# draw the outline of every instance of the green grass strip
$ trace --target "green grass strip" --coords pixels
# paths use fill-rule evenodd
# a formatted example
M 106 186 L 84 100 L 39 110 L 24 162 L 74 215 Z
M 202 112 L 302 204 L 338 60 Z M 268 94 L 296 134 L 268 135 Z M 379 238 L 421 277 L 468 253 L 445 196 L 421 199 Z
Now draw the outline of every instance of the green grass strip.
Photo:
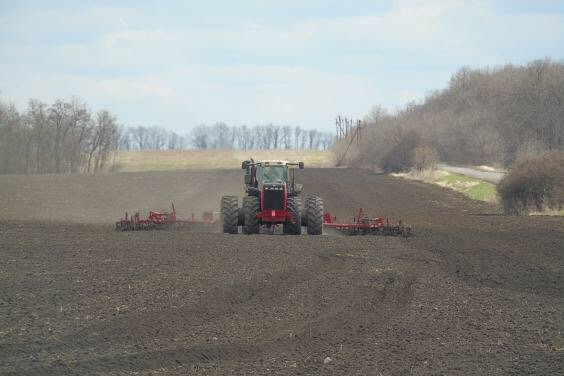
M 460 192 L 475 200 L 493 202 L 497 200 L 497 192 L 495 184 L 485 181 L 453 173 L 448 173 L 450 174 L 441 177 L 436 182 L 447 187 Z

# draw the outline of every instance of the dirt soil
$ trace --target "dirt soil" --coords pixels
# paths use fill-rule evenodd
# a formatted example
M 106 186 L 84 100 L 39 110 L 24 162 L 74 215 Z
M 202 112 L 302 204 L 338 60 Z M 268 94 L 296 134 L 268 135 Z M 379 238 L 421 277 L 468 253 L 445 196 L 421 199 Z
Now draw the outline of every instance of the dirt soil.
M 326 209 L 341 219 L 350 219 L 361 205 L 372 213 L 412 223 L 416 235 L 409 239 L 379 237 L 224 235 L 216 228 L 200 231 L 114 232 L 112 223 L 126 210 L 166 207 L 174 200 L 180 215 L 217 208 L 221 193 L 242 193 L 242 173 L 234 171 L 121 173 L 92 176 L 0 176 L 0 374 L 143 375 L 147 374 L 258 375 L 374 375 L 411 374 L 415 375 L 560 374 L 564 368 L 564 219 L 556 217 L 502 217 L 498 209 L 436 186 L 350 169 L 310 169 L 299 173 L 308 193 L 318 193 L 325 199 Z

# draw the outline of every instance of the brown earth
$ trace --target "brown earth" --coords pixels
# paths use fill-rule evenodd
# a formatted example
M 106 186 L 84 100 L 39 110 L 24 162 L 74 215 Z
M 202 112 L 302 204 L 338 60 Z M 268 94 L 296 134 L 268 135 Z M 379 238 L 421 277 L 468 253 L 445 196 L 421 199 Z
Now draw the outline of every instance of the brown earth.
M 462 196 L 433 186 L 350 169 L 311 169 L 299 173 L 307 190 L 324 196 L 327 210 L 346 220 L 360 205 L 380 215 L 411 222 L 416 235 L 409 239 L 372 237 L 316 236 L 221 235 L 216 228 L 203 232 L 162 231 L 129 233 L 114 232 L 112 223 L 127 209 L 167 208 L 174 200 L 180 215 L 217 208 L 220 194 L 242 192 L 241 171 L 123 173 L 92 176 L 0 176 L 0 374 L 212 374 L 386 375 L 395 374 L 540 374 L 560 374 L 564 368 L 564 219 L 551 217 L 505 217 L 497 208 L 468 200 Z

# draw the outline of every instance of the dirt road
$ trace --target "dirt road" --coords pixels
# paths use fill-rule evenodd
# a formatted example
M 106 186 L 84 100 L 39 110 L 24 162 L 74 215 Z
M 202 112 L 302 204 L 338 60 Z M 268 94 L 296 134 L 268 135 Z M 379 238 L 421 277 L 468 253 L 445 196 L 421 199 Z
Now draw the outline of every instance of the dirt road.
M 477 179 L 484 180 L 496 184 L 500 182 L 506 174 L 504 172 L 494 171 L 484 171 L 469 167 L 453 166 L 448 165 L 444 164 L 439 164 L 438 168 L 442 170 L 470 177 Z
M 416 236 L 407 240 L 379 237 L 226 235 L 215 232 L 114 232 L 112 222 L 125 210 L 167 207 L 172 199 L 181 213 L 217 208 L 220 194 L 241 192 L 241 175 L 238 171 L 130 173 L 89 176 L 36 176 L 0 177 L 0 328 L 0 374 L 119 374 L 257 374 L 284 375 L 497 374 L 558 374 L 564 367 L 564 219 L 504 217 L 494 208 L 438 187 L 350 169 L 303 170 L 300 177 L 308 191 L 324 196 L 327 210 L 342 218 L 351 217 L 360 205 L 372 212 L 412 223 Z

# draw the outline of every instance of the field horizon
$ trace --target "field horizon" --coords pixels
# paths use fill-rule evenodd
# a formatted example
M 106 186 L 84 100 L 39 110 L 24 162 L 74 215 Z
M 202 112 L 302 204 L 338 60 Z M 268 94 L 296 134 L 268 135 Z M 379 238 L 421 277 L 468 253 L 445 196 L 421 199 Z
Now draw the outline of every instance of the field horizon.
M 266 150 L 237 150 L 140 150 L 120 151 L 116 153 L 113 171 L 120 172 L 151 171 L 163 171 L 187 169 L 209 169 L 238 168 L 241 162 L 252 157 L 256 160 L 271 159 L 279 159 L 291 161 L 303 161 L 306 167 L 330 167 L 334 166 L 333 155 L 331 151 L 286 149 Z

